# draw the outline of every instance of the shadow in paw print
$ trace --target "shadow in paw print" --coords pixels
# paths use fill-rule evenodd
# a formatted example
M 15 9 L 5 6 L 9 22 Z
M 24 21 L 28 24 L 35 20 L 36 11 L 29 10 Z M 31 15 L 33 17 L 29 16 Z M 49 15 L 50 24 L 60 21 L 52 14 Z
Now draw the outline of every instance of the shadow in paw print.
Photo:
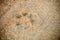
M 16 16 L 16 18 L 21 18 L 23 16 Z
M 25 24 L 21 24 L 17 23 L 16 26 L 22 28 L 23 29 L 27 29 L 27 25 Z
M 27 14 L 28 13 L 24 13 L 23 16 L 26 16 Z
M 21 24 L 18 23 L 15 25 L 19 26 Z

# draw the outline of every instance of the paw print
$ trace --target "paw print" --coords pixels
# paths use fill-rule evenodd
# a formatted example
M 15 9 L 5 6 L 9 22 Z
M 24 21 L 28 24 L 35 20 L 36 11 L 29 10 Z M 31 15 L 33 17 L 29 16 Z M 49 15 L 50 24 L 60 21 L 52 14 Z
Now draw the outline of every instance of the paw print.
M 39 26 L 40 24 L 41 19 L 40 18 L 37 13 L 31 12 L 27 11 L 29 10 L 23 10 L 25 11 L 21 11 L 16 14 L 18 14 L 17 18 L 19 19 L 20 23 L 24 25 L 25 23 L 26 26 L 23 28 L 27 27 L 26 28 L 28 27 L 29 28 L 31 28 L 35 26 Z M 20 15 L 20 16 L 19 17 L 19 15 Z

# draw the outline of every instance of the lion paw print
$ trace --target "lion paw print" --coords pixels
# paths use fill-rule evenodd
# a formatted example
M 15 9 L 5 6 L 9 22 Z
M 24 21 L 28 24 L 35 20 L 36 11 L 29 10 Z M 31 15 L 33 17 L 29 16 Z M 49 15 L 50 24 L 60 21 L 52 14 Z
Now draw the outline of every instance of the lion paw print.
M 29 12 L 26 10 L 19 12 L 16 14 L 17 24 L 16 23 L 17 27 L 23 27 L 24 29 L 29 28 L 36 27 L 40 25 L 41 20 L 37 13 L 31 12 Z

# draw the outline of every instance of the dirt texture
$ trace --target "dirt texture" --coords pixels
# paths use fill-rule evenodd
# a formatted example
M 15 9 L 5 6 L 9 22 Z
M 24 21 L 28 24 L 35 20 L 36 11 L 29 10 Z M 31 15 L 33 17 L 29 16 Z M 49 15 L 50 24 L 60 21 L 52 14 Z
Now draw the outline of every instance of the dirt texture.
M 0 40 L 60 40 L 60 0 L 0 0 Z

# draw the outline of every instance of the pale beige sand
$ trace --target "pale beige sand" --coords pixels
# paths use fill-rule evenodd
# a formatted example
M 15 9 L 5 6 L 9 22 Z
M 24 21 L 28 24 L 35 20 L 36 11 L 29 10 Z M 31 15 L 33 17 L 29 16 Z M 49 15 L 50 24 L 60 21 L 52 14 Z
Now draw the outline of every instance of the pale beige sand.
M 0 40 L 60 40 L 60 0 L 0 0 Z

